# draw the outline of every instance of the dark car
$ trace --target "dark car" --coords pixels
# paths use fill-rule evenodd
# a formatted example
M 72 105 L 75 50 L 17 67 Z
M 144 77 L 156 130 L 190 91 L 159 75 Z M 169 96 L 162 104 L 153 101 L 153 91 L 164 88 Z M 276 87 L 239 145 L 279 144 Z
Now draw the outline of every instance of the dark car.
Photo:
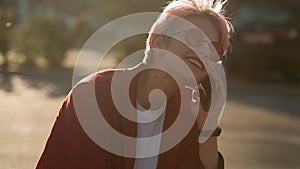
M 299 9 L 300 2 L 298 6 L 287 4 L 278 5 L 252 4 L 242 5 L 233 17 L 233 26 L 235 27 L 235 31 L 233 35 L 233 51 L 232 56 L 228 58 L 228 68 L 231 74 L 248 79 L 269 81 L 270 80 L 296 82 L 300 82 L 300 54 L 299 50 L 300 44 L 300 30 Z
M 298 31 L 296 27 L 293 22 L 294 22 L 294 11 L 287 7 L 288 6 L 283 7 L 279 6 L 269 6 L 247 5 L 243 5 L 238 11 L 234 18 L 233 24 L 236 30 L 236 36 L 239 41 L 246 43 L 257 43 L 272 44 L 278 42 L 283 42 L 291 40 L 295 40 L 298 36 Z

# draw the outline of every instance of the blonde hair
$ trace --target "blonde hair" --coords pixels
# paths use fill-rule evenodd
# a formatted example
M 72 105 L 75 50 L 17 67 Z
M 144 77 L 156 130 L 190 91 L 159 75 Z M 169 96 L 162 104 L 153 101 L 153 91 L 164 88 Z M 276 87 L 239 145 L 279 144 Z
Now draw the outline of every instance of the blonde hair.
M 223 48 L 224 53 L 225 53 L 229 45 L 230 32 L 234 30 L 231 24 L 228 19 L 224 16 L 225 10 L 223 9 L 225 4 L 226 4 L 227 0 L 174 0 L 170 1 L 156 21 L 152 26 L 149 32 L 146 44 L 145 58 L 144 58 L 143 62 L 150 63 L 152 53 L 151 48 L 153 41 L 154 37 L 161 33 L 161 34 L 168 29 L 168 24 L 172 21 L 169 21 L 171 16 L 174 15 L 178 17 L 184 18 L 190 15 L 196 15 L 204 17 L 208 17 L 216 26 L 220 35 L 220 43 Z

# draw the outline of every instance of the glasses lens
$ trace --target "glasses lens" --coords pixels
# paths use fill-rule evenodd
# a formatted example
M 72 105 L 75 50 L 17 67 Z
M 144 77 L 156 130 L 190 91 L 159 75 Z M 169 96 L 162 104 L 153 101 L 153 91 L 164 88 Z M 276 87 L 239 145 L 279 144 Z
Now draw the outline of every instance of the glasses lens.
M 196 29 L 193 29 L 187 32 L 186 33 L 186 39 L 188 44 L 192 47 L 198 47 L 202 45 L 206 42 L 205 38 L 201 31 L 200 31 Z M 218 59 L 222 60 L 224 59 L 222 49 L 220 44 L 218 43 L 220 42 L 212 42 L 212 44 L 214 47 L 218 55 Z

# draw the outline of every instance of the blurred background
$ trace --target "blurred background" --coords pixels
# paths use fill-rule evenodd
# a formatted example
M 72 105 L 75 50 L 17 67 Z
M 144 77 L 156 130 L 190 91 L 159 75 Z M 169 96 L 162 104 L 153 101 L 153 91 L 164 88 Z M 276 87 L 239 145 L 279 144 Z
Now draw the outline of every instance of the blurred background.
M 61 0 L 0 0 L 0 168 L 7 169 L 21 169 L 34 168 L 42 150 L 63 99 L 72 87 L 72 78 L 73 68 L 81 48 L 90 36 L 102 26 L 113 20 L 126 15 L 138 12 L 160 12 L 162 8 L 166 4 L 166 0 Z M 283 168 L 298 169 L 300 164 L 300 105 L 300 0 L 229 0 L 226 12 L 235 29 L 232 38 L 232 51 L 225 62 L 228 86 L 228 99 L 221 125 L 224 131 L 220 139 L 219 149 L 224 153 L 227 168 L 234 169 L 248 168 L 271 169 Z M 101 68 L 113 68 L 128 55 L 145 47 L 146 33 L 125 39 L 113 47 L 105 57 L 105 61 Z

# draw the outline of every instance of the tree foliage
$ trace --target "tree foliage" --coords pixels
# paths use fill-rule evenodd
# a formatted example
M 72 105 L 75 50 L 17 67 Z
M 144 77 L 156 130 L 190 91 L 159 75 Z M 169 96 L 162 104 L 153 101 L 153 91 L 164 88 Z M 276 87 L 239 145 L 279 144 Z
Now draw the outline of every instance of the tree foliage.
M 7 52 L 9 51 L 10 47 L 10 42 L 12 34 L 12 27 L 15 16 L 13 11 L 9 9 L 0 9 L 0 52 L 4 59 L 4 63 L 3 64 L 5 68 L 5 70 L 8 66 L 8 59 Z
M 78 39 L 80 39 L 85 33 L 83 32 L 88 30 L 84 28 L 86 24 L 84 20 L 79 19 L 73 26 L 69 26 L 62 20 L 55 16 L 39 15 L 35 15 L 30 18 L 27 24 L 22 26 L 18 29 L 17 40 L 17 48 L 19 52 L 23 53 L 26 57 L 26 65 L 35 65 L 36 57 L 44 57 L 50 67 L 61 67 L 66 54 L 67 50 L 74 46 Z

